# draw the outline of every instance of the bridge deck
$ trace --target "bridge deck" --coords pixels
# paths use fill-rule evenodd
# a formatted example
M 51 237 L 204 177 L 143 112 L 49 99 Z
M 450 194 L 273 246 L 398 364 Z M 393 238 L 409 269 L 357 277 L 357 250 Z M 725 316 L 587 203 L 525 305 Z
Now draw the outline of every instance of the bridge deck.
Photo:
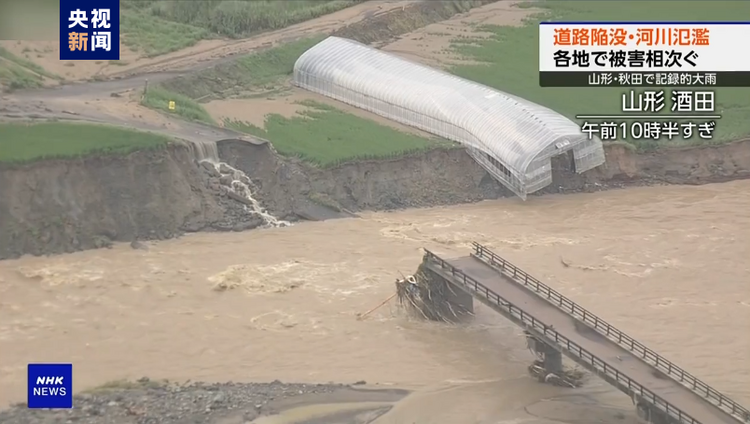
M 706 424 L 738 424 L 739 421 L 696 394 L 678 382 L 663 374 L 622 347 L 593 330 L 580 331 L 581 325 L 579 321 L 532 292 L 516 283 L 479 259 L 468 256 L 445 261 L 488 288 L 504 299 L 518 307 L 596 356 L 618 371 L 626 375 L 687 414 L 697 421 Z

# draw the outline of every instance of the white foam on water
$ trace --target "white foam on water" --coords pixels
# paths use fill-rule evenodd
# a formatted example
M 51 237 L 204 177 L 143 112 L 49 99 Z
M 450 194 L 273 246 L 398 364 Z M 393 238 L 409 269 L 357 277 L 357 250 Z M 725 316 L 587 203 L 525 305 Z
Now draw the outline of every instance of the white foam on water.
M 208 281 L 213 284 L 213 289 L 217 291 L 224 291 L 236 289 L 240 289 L 252 294 L 275 293 L 284 293 L 305 285 L 306 278 L 298 270 L 305 267 L 298 263 L 291 263 L 294 269 L 286 266 L 263 266 L 244 264 L 231 266 L 218 274 L 208 277 Z

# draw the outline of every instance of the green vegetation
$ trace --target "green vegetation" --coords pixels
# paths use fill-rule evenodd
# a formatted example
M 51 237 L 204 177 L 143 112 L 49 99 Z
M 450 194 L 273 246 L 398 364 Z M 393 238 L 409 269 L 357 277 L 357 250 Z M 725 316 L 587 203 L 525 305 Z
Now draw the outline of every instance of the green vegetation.
M 347 161 L 394 157 L 441 146 L 450 146 L 449 142 L 438 142 L 396 130 L 319 103 L 308 101 L 300 103 L 309 109 L 290 119 L 279 115 L 268 115 L 264 128 L 242 122 L 226 121 L 226 125 L 236 130 L 270 140 L 279 153 L 303 159 L 322 167 L 333 166 Z M 142 103 L 148 107 L 180 116 L 185 119 L 211 124 L 213 119 L 198 102 L 220 97 L 264 91 L 266 95 L 270 92 L 278 92 L 280 83 L 292 75 L 294 62 L 305 51 L 323 39 L 322 36 L 292 42 L 254 54 L 242 57 L 232 62 L 188 76 L 176 78 L 149 89 Z M 169 100 L 176 102 L 174 111 L 168 110 Z
M 291 42 L 253 54 L 241 57 L 234 61 L 190 75 L 179 77 L 165 82 L 161 85 L 168 90 L 185 95 L 193 99 L 204 101 L 238 94 L 249 91 L 265 91 L 274 89 L 280 81 L 291 76 L 294 64 L 301 54 L 323 40 L 326 36 L 317 36 Z
M 179 116 L 187 120 L 213 124 L 212 118 L 199 102 L 256 90 L 272 90 L 282 80 L 291 76 L 296 59 L 305 51 L 323 39 L 323 37 L 315 37 L 295 41 L 254 54 L 241 57 L 234 61 L 186 76 L 173 79 L 149 88 L 142 102 L 144 106 Z M 175 111 L 169 110 L 169 101 L 175 101 Z
M 195 121 L 213 125 L 213 120 L 204 107 L 194 100 L 182 94 L 174 92 L 159 86 L 147 88 L 148 89 L 141 103 L 143 105 L 150 108 L 178 116 L 190 121 Z M 169 107 L 170 101 L 175 102 L 175 109 L 170 111 Z
M 415 2 L 404 9 L 385 14 L 377 18 L 378 22 L 375 26 L 371 20 L 363 20 L 349 25 L 336 31 L 333 35 L 358 41 L 362 43 L 369 44 L 378 41 L 383 41 L 397 37 L 438 22 L 444 21 L 458 14 L 497 0 L 441 0 L 439 1 L 431 1 Z
M 4 86 L 11 90 L 41 87 L 43 81 L 42 77 L 25 69 L 10 61 L 0 58 L 0 91 L 1 93 Z
M 528 6 L 546 8 L 546 13 L 532 17 L 524 27 L 485 26 L 480 29 L 494 34 L 488 39 L 474 38 L 455 39 L 451 47 L 455 51 L 484 65 L 459 65 L 450 70 L 455 74 L 519 96 L 551 108 L 573 119 L 578 114 L 620 114 L 622 88 L 540 88 L 538 81 L 538 25 L 539 20 L 596 21 L 731 21 L 743 16 L 750 16 L 750 2 L 724 1 L 700 2 L 680 2 L 677 8 L 674 1 L 653 1 L 636 3 L 620 1 L 557 1 L 541 1 Z M 647 150 L 666 145 L 684 145 L 727 142 L 750 134 L 750 88 L 717 88 L 716 93 L 716 111 L 724 116 L 718 121 L 713 140 L 704 140 L 697 137 L 688 140 L 676 139 L 671 143 L 667 141 L 628 140 L 640 149 Z
M 38 65 L 25 58 L 15 55 L 3 47 L 0 47 L 0 92 L 3 86 L 12 90 L 42 87 L 45 77 L 58 80 L 63 79 L 59 76 L 48 72 Z
M 15 55 L 6 49 L 0 46 L 0 57 L 14 63 L 31 71 L 41 76 L 46 77 L 52 79 L 61 80 L 62 77 L 49 72 L 42 68 L 42 67 L 31 61 L 22 57 Z
M 122 42 L 132 50 L 147 57 L 152 57 L 175 51 L 192 46 L 199 41 L 210 37 L 210 32 L 205 29 L 166 20 L 143 11 L 124 9 L 121 14 Z M 193 2 L 184 2 L 189 5 Z
M 50 122 L 49 123 L 27 124 L 10 123 L 0 124 L 0 162 L 11 163 L 23 163 L 46 159 L 65 158 L 75 158 L 93 154 L 125 154 L 138 150 L 163 148 L 171 139 L 160 135 L 108 126 L 89 124 Z
M 343 112 L 332 107 L 311 101 L 299 102 L 309 109 L 290 119 L 279 115 L 270 115 L 266 118 L 265 129 L 244 122 L 226 121 L 227 126 L 270 140 L 278 152 L 284 155 L 298 157 L 322 167 L 333 166 L 353 160 L 367 160 L 397 157 L 438 147 L 451 147 L 452 143 L 431 140 L 378 124 L 373 121 Z
M 321 166 L 330 166 L 354 159 L 371 159 L 401 156 L 408 153 L 453 144 L 443 141 L 438 142 L 411 134 L 402 133 L 393 129 L 324 105 L 309 102 L 304 104 L 310 109 L 291 119 L 278 115 L 268 116 L 263 129 L 241 122 L 226 122 L 234 129 L 268 139 L 281 154 L 299 157 Z M 266 50 L 202 71 L 167 81 L 150 90 L 142 102 L 147 106 L 192 120 L 210 123 L 209 115 L 199 103 L 226 97 L 260 98 L 278 95 L 289 89 L 287 82 L 297 58 L 308 49 L 324 39 L 325 34 L 291 42 Z M 353 24 L 340 35 L 366 42 L 401 34 L 483 4 L 487 0 L 453 0 L 444 2 L 426 2 L 418 5 L 418 12 L 393 13 L 380 25 Z M 173 18 L 185 24 L 196 24 L 200 19 Z M 293 9 L 312 2 L 283 2 Z M 169 100 L 176 100 L 176 111 L 168 111 Z M 271 8 L 277 10 L 282 2 L 278 2 Z
M 364 0 L 289 0 L 285 1 L 267 0 L 243 0 L 237 1 L 195 0 L 190 2 L 180 1 L 155 1 L 149 8 L 151 13 L 168 20 L 207 29 L 213 33 L 228 37 L 238 38 L 262 31 L 284 28 L 297 23 L 305 21 L 349 7 Z
M 264 31 L 283 28 L 349 7 L 364 0 L 290 0 L 286 1 L 270 0 L 200 0 L 186 1 L 164 0 L 122 0 L 122 21 L 123 43 L 129 47 L 148 56 L 156 56 L 191 46 L 203 39 L 222 37 L 239 38 Z

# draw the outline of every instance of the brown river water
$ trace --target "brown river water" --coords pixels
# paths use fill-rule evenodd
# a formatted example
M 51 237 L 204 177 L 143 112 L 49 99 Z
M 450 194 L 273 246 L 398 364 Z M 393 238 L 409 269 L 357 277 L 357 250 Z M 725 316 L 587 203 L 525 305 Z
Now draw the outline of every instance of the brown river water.
M 360 321 L 355 318 L 394 293 L 394 278 L 413 272 L 421 261 L 422 246 L 444 255 L 467 255 L 472 241 L 480 242 L 741 403 L 750 404 L 750 180 L 715 185 L 638 188 L 597 193 L 534 197 L 525 203 L 513 198 L 468 205 L 384 213 L 365 213 L 362 217 L 240 233 L 203 233 L 151 244 L 149 250 L 134 250 L 128 245 L 51 257 L 28 257 L 0 262 L 0 405 L 26 400 L 26 365 L 30 362 L 73 362 L 76 391 L 120 378 L 221 381 L 367 382 L 416 390 L 377 423 L 446 422 L 465 423 L 603 423 L 619 411 L 626 415 L 610 422 L 630 423 L 631 400 L 595 378 L 584 388 L 574 391 L 538 384 L 525 373 L 532 358 L 519 329 L 489 309 L 479 307 L 474 322 L 457 326 L 423 322 L 406 316 L 392 303 Z

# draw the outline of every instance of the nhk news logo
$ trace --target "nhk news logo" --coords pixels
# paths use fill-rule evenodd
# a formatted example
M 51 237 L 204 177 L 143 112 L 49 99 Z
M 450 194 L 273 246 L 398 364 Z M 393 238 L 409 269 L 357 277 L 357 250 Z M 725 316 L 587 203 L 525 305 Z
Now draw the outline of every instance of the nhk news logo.
M 119 60 L 120 52 L 120 31 L 119 0 L 60 0 L 60 60 Z
M 72 364 L 28 364 L 28 394 L 27 403 L 29 408 L 72 408 Z

